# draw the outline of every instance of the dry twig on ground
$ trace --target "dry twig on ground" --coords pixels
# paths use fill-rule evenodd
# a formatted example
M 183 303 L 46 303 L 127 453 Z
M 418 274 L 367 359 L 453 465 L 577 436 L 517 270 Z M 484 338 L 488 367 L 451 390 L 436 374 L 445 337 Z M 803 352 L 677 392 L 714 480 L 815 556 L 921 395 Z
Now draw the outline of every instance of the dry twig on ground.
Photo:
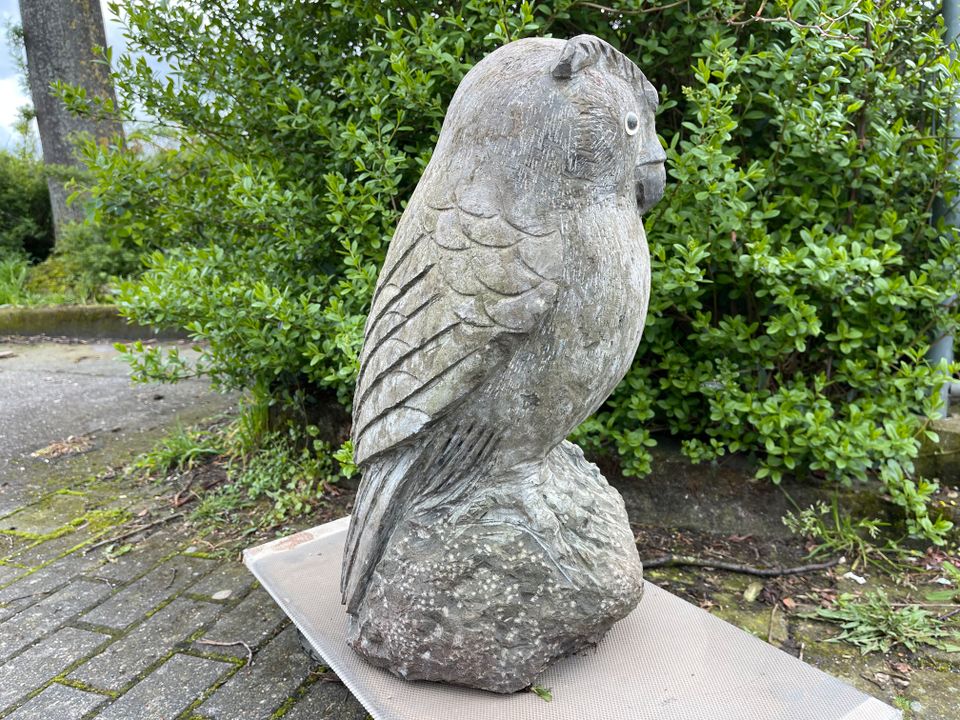
M 204 639 L 196 641 L 199 644 L 221 647 L 242 646 L 247 653 L 246 666 L 252 665 L 253 659 L 253 652 L 250 646 L 245 641 L 217 641 Z
M 145 525 L 141 525 L 121 534 L 100 541 L 84 549 L 83 553 L 86 554 L 103 546 L 115 543 L 159 525 L 164 524 L 173 520 L 184 517 L 184 513 L 176 513 L 152 522 Z
M 839 564 L 840 558 L 833 559 L 825 562 L 793 567 L 783 567 L 761 568 L 719 560 L 707 559 L 670 554 L 656 558 L 642 561 L 644 568 L 691 566 L 709 568 L 762 577 L 775 577 L 813 572 L 829 569 Z

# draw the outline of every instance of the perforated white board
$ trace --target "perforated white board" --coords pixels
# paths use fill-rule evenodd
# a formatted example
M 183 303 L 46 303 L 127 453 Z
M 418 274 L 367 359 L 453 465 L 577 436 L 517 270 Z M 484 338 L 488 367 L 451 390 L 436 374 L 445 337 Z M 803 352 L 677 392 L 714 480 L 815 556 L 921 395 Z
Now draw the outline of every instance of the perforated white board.
M 802 662 L 648 582 L 642 602 L 630 616 L 615 625 L 594 651 L 565 659 L 546 670 L 536 683 L 552 690 L 553 700 L 548 703 L 530 692 L 506 696 L 425 682 L 407 682 L 366 663 L 345 644 L 347 618 L 339 596 L 340 565 L 348 517 L 245 551 L 244 562 L 339 677 L 376 720 L 774 720 L 896 720 L 901 712 Z

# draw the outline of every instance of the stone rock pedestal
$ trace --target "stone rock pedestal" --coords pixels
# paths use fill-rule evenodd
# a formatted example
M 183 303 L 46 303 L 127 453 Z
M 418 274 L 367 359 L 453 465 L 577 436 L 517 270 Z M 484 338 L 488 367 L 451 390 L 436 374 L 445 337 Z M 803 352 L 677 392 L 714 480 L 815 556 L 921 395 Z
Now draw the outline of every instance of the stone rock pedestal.
M 347 635 L 351 646 L 373 664 L 387 668 L 402 678 L 462 684 L 502 693 L 524 689 L 552 661 L 594 646 L 616 621 L 626 616 L 639 602 L 643 592 L 642 569 L 621 497 L 575 445 L 565 441 L 548 456 L 537 477 L 490 484 L 491 490 L 476 492 L 463 506 L 429 509 L 405 519 L 397 528 Z

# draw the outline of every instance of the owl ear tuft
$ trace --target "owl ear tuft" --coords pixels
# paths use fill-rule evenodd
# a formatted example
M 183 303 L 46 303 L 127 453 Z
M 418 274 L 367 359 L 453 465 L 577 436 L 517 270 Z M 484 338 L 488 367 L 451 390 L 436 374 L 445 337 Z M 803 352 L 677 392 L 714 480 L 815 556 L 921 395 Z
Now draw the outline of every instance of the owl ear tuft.
M 592 35 L 581 35 L 570 39 L 566 43 L 557 62 L 552 69 L 553 77 L 559 79 L 569 79 L 575 74 L 587 67 L 595 65 L 604 53 L 604 42 Z
M 569 79 L 584 69 L 602 63 L 608 69 L 635 83 L 642 84 L 646 81 L 642 73 L 630 59 L 605 41 L 593 35 L 585 34 L 570 39 L 565 43 L 558 60 L 551 70 L 554 78 L 564 80 Z

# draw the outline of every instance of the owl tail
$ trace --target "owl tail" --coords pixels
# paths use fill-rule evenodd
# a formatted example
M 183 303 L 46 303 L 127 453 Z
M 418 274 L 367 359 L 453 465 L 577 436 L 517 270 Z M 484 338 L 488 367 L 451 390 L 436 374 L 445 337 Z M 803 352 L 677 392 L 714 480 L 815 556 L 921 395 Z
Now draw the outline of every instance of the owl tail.
M 401 522 L 419 509 L 432 508 L 462 499 L 485 476 L 489 461 L 496 444 L 497 434 L 468 425 L 448 433 L 435 430 L 427 437 L 419 436 L 419 441 L 392 449 L 376 457 L 363 467 L 363 477 L 355 503 L 345 545 L 341 579 L 342 600 L 350 614 L 356 614 L 363 600 L 371 578 L 388 547 L 392 535 Z
M 418 456 L 410 447 L 397 456 L 392 452 L 371 462 L 364 470 L 363 479 L 356 499 L 346 540 L 341 579 L 342 602 L 346 605 L 349 613 L 356 613 L 365 593 L 369 580 L 385 549 L 390 535 L 404 512 L 409 492 L 408 474 Z

